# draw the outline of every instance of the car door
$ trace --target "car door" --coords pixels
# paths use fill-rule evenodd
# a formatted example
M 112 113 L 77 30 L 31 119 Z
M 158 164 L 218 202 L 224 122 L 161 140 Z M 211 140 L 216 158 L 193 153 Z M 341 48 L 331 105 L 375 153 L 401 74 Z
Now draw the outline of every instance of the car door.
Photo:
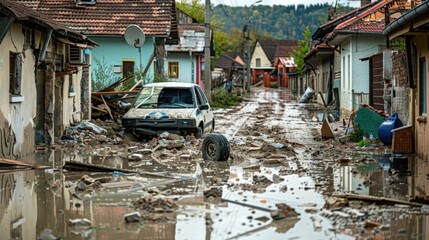
M 195 86 L 195 92 L 197 96 L 197 100 L 198 106 L 201 105 L 207 104 L 209 107 L 209 108 L 205 110 L 201 110 L 202 116 L 203 114 L 204 132 L 209 132 L 212 130 L 213 118 L 213 110 L 212 110 L 208 101 L 205 95 L 199 86 Z

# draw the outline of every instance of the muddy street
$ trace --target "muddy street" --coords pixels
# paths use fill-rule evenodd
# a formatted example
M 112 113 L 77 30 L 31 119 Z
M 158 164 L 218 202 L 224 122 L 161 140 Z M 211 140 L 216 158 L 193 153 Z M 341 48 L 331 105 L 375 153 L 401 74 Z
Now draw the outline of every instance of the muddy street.
M 399 173 L 392 172 L 389 149 L 382 146 L 360 148 L 350 143 L 342 144 L 335 140 L 322 140 L 320 131 L 322 124 L 317 117 L 325 111 L 319 104 L 298 104 L 295 97 L 286 90 L 255 88 L 252 93 L 240 106 L 215 111 L 216 132 L 224 135 L 230 143 L 230 156 L 228 161 L 222 162 L 203 161 L 200 149 L 203 140 L 166 134 L 148 142 L 133 142 L 122 139 L 116 123 L 112 122 L 106 136 L 86 130 L 69 133 L 82 136 L 82 141 L 58 140 L 55 149 L 40 149 L 26 160 L 45 168 L 33 170 L 1 170 L 0 175 L 0 211 L 1 239 L 428 239 L 427 232 L 429 207 L 409 200 L 417 195 L 425 195 L 428 165 L 415 165 L 413 159 L 408 159 Z M 333 126 L 335 134 L 341 135 L 343 130 L 341 123 Z

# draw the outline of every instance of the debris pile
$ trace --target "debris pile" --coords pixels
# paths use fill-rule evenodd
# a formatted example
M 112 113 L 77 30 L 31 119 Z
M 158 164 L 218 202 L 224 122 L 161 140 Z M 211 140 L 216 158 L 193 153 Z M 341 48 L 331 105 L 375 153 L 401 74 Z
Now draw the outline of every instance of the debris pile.
M 96 122 L 84 121 L 76 125 L 68 127 L 61 138 L 62 143 L 82 143 L 94 145 L 99 144 L 110 144 L 115 145 L 123 142 L 125 139 L 118 134 L 121 130 L 120 123 L 110 120 L 103 121 L 99 120 L 94 121 Z
M 132 202 L 132 205 L 137 209 L 153 213 L 163 213 L 172 212 L 177 209 L 178 209 L 178 205 L 174 202 L 174 200 L 167 198 L 155 198 L 150 196 L 146 196 Z

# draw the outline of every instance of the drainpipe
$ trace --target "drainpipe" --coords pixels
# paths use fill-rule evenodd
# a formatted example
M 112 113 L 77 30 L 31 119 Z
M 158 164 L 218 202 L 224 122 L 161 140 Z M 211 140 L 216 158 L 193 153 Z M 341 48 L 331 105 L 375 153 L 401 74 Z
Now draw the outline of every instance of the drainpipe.
M 192 57 L 192 53 L 189 49 L 189 55 L 191 63 L 191 82 L 194 83 L 195 83 L 194 78 L 194 63 Z
M 416 85 L 414 82 L 413 68 L 412 55 L 412 38 L 410 37 L 405 37 L 406 50 L 407 58 L 408 76 L 409 82 L 409 86 L 411 90 L 411 98 L 412 100 L 410 105 L 411 117 L 410 115 L 411 119 L 412 132 L 415 133 L 415 105 L 413 101 L 415 100 L 415 93 L 414 88 L 415 90 Z M 413 150 L 411 151 L 415 152 L 415 142 L 411 145 L 413 146 Z M 413 141 L 415 141 L 417 136 L 413 136 Z
M 46 53 L 49 43 L 50 43 L 53 31 L 53 29 L 49 29 L 47 35 L 47 36 L 41 50 L 39 54 L 38 60 L 41 62 L 45 62 Z

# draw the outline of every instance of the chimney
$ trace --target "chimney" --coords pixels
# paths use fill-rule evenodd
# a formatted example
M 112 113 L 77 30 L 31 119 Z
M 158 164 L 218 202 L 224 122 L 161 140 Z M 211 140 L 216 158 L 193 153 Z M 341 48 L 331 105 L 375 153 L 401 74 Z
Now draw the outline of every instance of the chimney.
M 362 7 L 372 2 L 371 0 L 361 0 L 361 7 Z

